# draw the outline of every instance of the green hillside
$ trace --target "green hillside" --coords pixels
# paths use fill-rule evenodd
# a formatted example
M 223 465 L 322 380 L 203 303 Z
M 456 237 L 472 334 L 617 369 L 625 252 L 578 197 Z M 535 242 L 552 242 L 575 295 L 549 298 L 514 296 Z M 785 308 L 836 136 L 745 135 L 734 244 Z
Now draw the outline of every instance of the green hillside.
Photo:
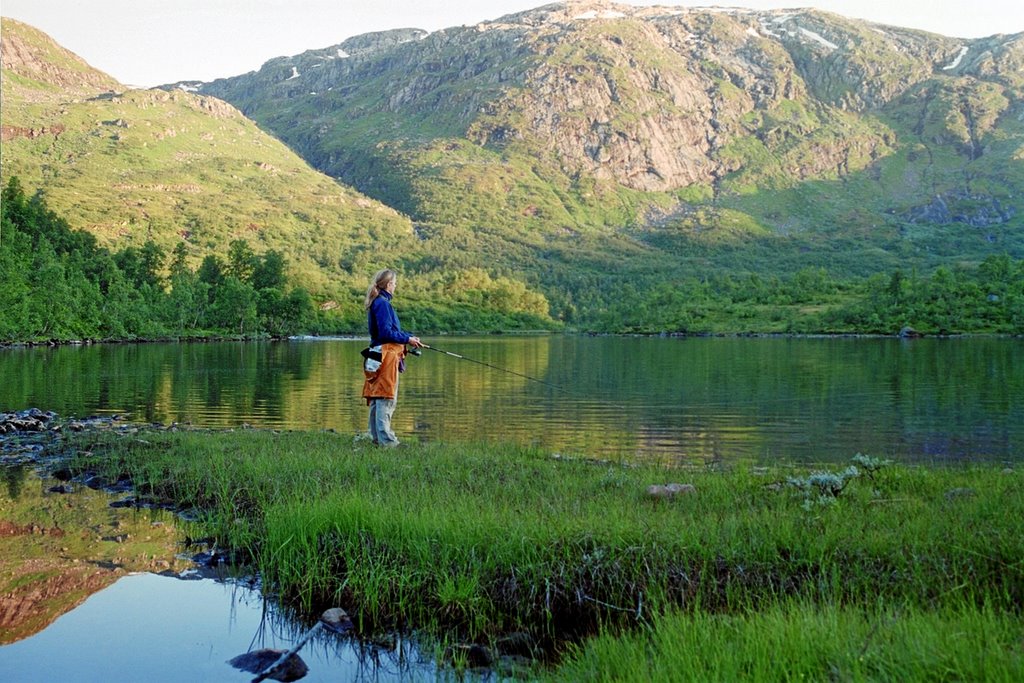
M 31 100 L 22 94 L 33 84 L 5 68 L 3 178 L 18 176 L 24 187 L 44 190 L 49 206 L 78 227 L 91 231 L 106 247 L 140 246 L 149 238 L 169 252 L 180 240 L 185 242 L 195 265 L 207 253 L 226 254 L 230 240 L 245 239 L 259 251 L 274 249 L 286 253 L 297 278 L 320 293 L 336 289 L 347 275 L 337 264 L 372 237 L 391 250 L 412 234 L 408 219 L 311 169 L 308 164 L 229 105 L 210 97 L 156 90 L 136 91 L 115 90 L 68 100 L 61 91 Z M 4 21 L 4 43 L 19 41 L 23 25 Z M 48 84 L 39 82 L 36 92 L 46 93 Z M 19 86 L 8 94 L 8 80 Z
M 413 262 L 409 247 L 417 242 L 409 219 L 320 173 L 230 105 L 208 96 L 158 90 L 131 91 L 86 65 L 32 28 L 6 18 L 3 23 L 3 183 L 16 176 L 27 190 L 43 192 L 48 206 L 72 225 L 96 235 L 100 245 L 115 251 L 152 240 L 168 254 L 182 241 L 187 247 L 188 262 L 194 269 L 208 253 L 226 258 L 231 241 L 244 240 L 258 253 L 273 249 L 286 255 L 292 279 L 311 290 L 319 301 L 340 299 L 342 310 L 356 315 L 357 297 L 373 271 L 398 261 Z M 445 297 L 437 291 L 424 293 L 424 297 L 443 302 Z
M 1024 34 L 967 41 L 859 21 L 815 11 L 692 10 L 594 3 L 590 6 L 555 4 L 480 24 L 434 32 L 406 29 L 356 36 L 336 45 L 270 61 L 257 72 L 207 83 L 177 83 L 152 91 L 126 91 L 22 24 L 4 20 L 3 179 L 18 176 L 24 188 L 43 191 L 49 207 L 114 250 L 152 240 L 167 251 L 184 241 L 192 268 L 207 254 L 227 255 L 230 243 L 244 238 L 259 254 L 273 249 L 286 255 L 292 281 L 311 290 L 316 302 L 339 301 L 338 326 L 358 329 L 360 292 L 372 271 L 388 265 L 403 273 L 410 320 L 421 329 L 491 329 L 558 326 L 601 331 L 893 331 L 906 323 L 937 331 L 961 328 L 926 304 L 908 311 L 873 298 L 881 279 L 909 276 L 920 301 L 930 300 L 925 286 L 937 267 L 959 274 L 957 288 L 977 281 L 979 264 L 998 258 L 1024 259 Z M 969 329 L 1014 329 L 1009 308 L 992 319 L 972 316 Z

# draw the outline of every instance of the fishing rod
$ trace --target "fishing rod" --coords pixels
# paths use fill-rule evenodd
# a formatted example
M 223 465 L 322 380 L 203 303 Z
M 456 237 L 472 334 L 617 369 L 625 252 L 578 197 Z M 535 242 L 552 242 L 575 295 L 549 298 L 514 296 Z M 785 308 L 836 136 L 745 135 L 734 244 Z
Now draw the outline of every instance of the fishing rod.
M 436 352 L 458 359 L 463 360 L 490 368 L 536 382 L 562 392 L 567 392 L 564 388 L 534 377 L 529 376 L 512 370 L 474 359 L 449 351 L 423 344 L 421 348 L 427 349 Z M 411 352 L 414 355 L 420 355 L 416 353 L 417 349 L 414 348 Z

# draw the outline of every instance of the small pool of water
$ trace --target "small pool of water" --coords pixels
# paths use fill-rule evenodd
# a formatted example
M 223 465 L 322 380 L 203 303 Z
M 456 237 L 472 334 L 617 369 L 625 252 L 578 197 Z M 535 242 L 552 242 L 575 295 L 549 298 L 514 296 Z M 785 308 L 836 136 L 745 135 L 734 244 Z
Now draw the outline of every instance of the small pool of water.
M 290 649 L 306 632 L 270 608 L 258 591 L 233 583 L 204 578 L 181 578 L 150 573 L 128 575 L 88 598 L 82 605 L 55 620 L 48 628 L 31 637 L 0 648 L 0 667 L 7 681 L 95 681 L 136 680 L 150 683 L 189 681 L 252 681 L 253 674 L 235 669 L 227 661 L 248 651 L 264 648 Z M 321 632 L 299 652 L 310 670 L 304 681 L 393 681 L 436 680 L 438 673 L 435 663 L 419 655 L 412 643 L 399 641 L 372 647 L 335 634 Z
M 143 681 L 148 682 L 251 681 L 255 674 L 234 668 L 228 661 L 249 652 L 264 649 L 291 650 L 310 629 L 248 582 L 223 577 L 215 570 L 201 567 L 183 553 L 181 521 L 166 509 L 138 509 L 123 505 L 131 494 L 96 491 L 78 480 L 59 482 L 26 465 L 5 466 L 0 458 L 0 679 L 9 683 Z M 354 632 L 340 634 L 321 629 L 298 653 L 310 670 L 302 681 L 433 681 L 450 678 L 475 681 L 499 680 L 500 674 L 482 670 L 462 675 L 435 659 L 432 647 L 422 647 L 416 639 L 398 634 L 373 639 Z

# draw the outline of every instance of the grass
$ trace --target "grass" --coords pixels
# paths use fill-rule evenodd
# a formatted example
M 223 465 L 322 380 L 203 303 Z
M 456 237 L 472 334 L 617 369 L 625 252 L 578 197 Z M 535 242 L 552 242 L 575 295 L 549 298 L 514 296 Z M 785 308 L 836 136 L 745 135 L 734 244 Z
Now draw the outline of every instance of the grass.
M 331 433 L 154 431 L 134 435 L 94 434 L 73 447 L 94 453 L 77 464 L 130 473 L 139 488 L 204 511 L 197 531 L 250 554 L 266 584 L 299 609 L 312 613 L 330 603 L 345 606 L 363 631 L 403 624 L 479 642 L 522 630 L 548 645 L 600 633 L 642 627 L 615 647 L 647 649 L 659 633 L 715 633 L 719 644 L 780 622 L 795 634 L 808 622 L 808 643 L 827 638 L 832 622 L 842 625 L 837 665 L 854 679 L 875 676 L 848 657 L 872 626 L 897 614 L 908 639 L 918 627 L 939 651 L 948 625 L 1001 634 L 1019 632 L 1024 592 L 1024 488 L 1019 472 L 994 468 L 863 468 L 839 490 L 796 484 L 830 479 L 790 469 L 764 472 L 739 463 L 724 470 L 678 470 L 655 463 L 635 465 L 562 457 L 518 446 L 418 444 L 399 451 L 379 451 L 361 441 Z M 666 500 L 648 497 L 647 485 L 676 481 L 694 484 L 696 493 Z M 878 648 L 903 666 L 919 655 L 901 654 L 905 640 L 880 637 Z M 599 638 L 590 650 L 577 650 L 571 666 L 588 667 L 604 646 Z M 767 634 L 748 647 L 774 648 Z M 727 655 L 699 666 L 725 666 Z M 817 655 L 806 660 L 807 667 L 821 665 Z
M 957 607 L 928 612 L 918 608 L 877 605 L 861 609 L 828 604 L 823 606 L 799 602 L 775 605 L 761 613 L 721 615 L 702 612 L 669 614 L 650 627 L 625 635 L 605 634 L 572 651 L 563 665 L 548 678 L 556 681 L 648 681 L 652 680 L 751 681 L 881 681 L 960 680 L 1015 681 L 1024 676 L 1024 657 L 1021 645 L 1024 629 L 1019 617 L 987 608 Z

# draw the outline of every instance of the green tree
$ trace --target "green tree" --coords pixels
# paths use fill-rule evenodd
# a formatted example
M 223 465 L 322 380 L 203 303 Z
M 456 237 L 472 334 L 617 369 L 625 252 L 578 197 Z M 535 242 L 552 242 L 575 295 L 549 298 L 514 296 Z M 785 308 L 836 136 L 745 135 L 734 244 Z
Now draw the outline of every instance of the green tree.
M 171 278 L 191 272 L 188 267 L 187 263 L 188 249 L 186 243 L 183 241 L 178 243 L 172 251 L 171 258 L 171 262 L 169 268 Z
M 286 289 L 286 260 L 282 254 L 275 250 L 268 250 L 261 258 L 257 258 L 250 282 L 257 291 L 269 288 L 277 289 L 282 291 Z
M 253 331 L 257 320 L 256 294 L 250 285 L 233 276 L 228 276 L 216 290 L 214 294 L 214 299 L 209 309 L 208 319 L 212 327 L 232 330 L 240 334 Z
M 146 285 L 156 288 L 162 287 L 162 279 L 161 272 L 163 268 L 165 257 L 163 250 L 153 241 L 149 239 L 141 248 L 127 247 L 115 255 L 114 260 L 129 282 L 140 288 Z
M 0 340 L 15 340 L 22 339 L 27 327 L 29 300 L 31 291 L 28 285 L 28 275 L 31 264 L 30 256 L 32 251 L 30 239 L 8 218 L 6 203 L 0 220 Z
M 253 273 L 258 263 L 258 259 L 248 244 L 245 240 L 238 239 L 231 242 L 229 247 L 228 260 L 226 270 L 226 274 L 230 275 L 243 282 L 251 282 Z
M 200 281 L 204 282 L 214 289 L 220 286 L 223 282 L 225 278 L 225 267 L 223 261 L 215 255 L 206 255 L 203 260 L 197 273 Z

